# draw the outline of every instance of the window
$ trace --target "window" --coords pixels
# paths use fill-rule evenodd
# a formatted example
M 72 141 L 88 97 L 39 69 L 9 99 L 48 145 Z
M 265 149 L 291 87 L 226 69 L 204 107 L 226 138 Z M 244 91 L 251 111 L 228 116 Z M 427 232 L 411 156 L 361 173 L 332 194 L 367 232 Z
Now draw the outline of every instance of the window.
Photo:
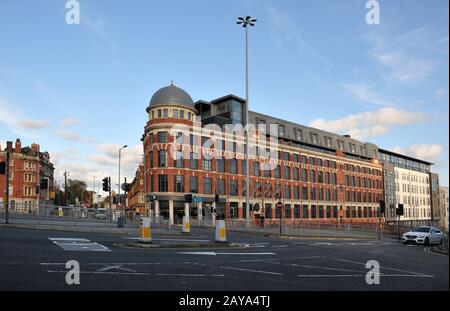
M 264 177 L 269 178 L 271 177 L 271 165 L 268 163 L 264 163 L 264 173 L 263 171 Z
M 332 141 L 330 137 L 327 137 L 325 138 L 326 142 L 326 146 L 328 147 L 332 147 Z
M 303 135 L 302 130 L 298 129 L 296 131 L 296 138 L 297 140 L 301 140 L 303 139 Z
M 310 157 L 309 160 L 309 164 L 311 165 L 315 165 L 315 158 L 314 157 Z
M 254 163 L 253 168 L 253 175 L 256 176 L 260 176 L 260 163 L 258 162 L 254 162 L 253 165 Z
M 179 115 L 180 119 L 184 119 L 185 118 L 184 114 L 184 110 L 180 110 L 179 113 Z
M 310 173 L 310 180 L 308 181 L 312 182 L 315 182 L 315 171 L 311 170 Z
M 284 155 L 284 159 L 285 161 L 289 161 L 290 157 L 290 154 L 287 152 L 285 152 Z
M 211 171 L 211 159 L 209 159 L 203 158 L 202 161 L 202 169 L 206 171 Z
M 302 155 L 301 158 L 301 163 L 306 164 L 307 164 L 307 157 L 304 155 Z
M 209 177 L 204 177 L 203 180 L 203 193 L 207 194 L 211 194 L 212 192 L 212 179 Z
M 167 151 L 163 150 L 160 150 L 158 153 L 158 166 L 161 167 L 166 167 L 168 166 L 167 159 Z
M 158 191 L 161 192 L 167 192 L 168 190 L 168 175 L 164 175 L 166 174 L 162 175 L 158 175 Z
M 294 153 L 293 156 L 293 161 L 297 163 L 299 162 L 299 155 Z
M 190 176 L 189 179 L 189 192 L 194 193 L 198 193 L 198 177 L 196 176 Z
M 223 179 L 217 179 L 217 193 L 221 195 L 224 195 L 225 193 L 225 180 Z
M 233 196 L 237 196 L 238 194 L 238 184 L 237 180 L 230 180 L 230 195 Z
M 302 187 L 302 199 L 307 200 L 309 199 L 308 194 L 308 188 L 306 187 Z
M 182 151 L 176 151 L 174 155 L 175 156 L 174 163 L 174 167 L 179 168 L 183 168 L 183 155 Z
M 284 169 L 284 179 L 285 179 L 289 180 L 290 178 L 290 168 L 287 166 L 285 166 Z
M 197 160 L 198 156 L 197 153 L 193 152 L 191 152 L 190 155 L 190 168 L 193 169 L 197 169 L 198 167 L 198 158 Z
M 339 148 L 340 150 L 344 150 L 344 142 L 339 140 L 338 142 Z
M 285 185 L 285 198 L 287 199 L 291 199 L 291 189 L 289 185 Z
M 157 133 L 158 137 L 158 143 L 168 143 L 168 132 L 159 132 Z
M 351 152 L 352 153 L 356 153 L 356 148 L 355 144 L 353 144 L 349 143 L 350 148 Z
M 300 199 L 299 187 L 298 186 L 294 186 L 294 198 L 295 200 Z
M 319 184 L 320 183 L 323 183 L 323 173 L 322 171 L 318 171 L 317 175 L 318 179 Z
M 229 162 L 229 172 L 233 174 L 237 174 L 237 160 L 235 159 L 230 159 Z M 244 170 L 244 167 L 243 168 Z
M 175 108 L 172 112 L 173 119 L 174 118 L 178 118 L 178 110 L 176 109 Z
M 314 187 L 311 187 L 310 192 L 310 200 L 316 200 L 316 192 Z
M 315 133 L 311 133 L 311 142 L 314 144 L 318 144 L 318 135 Z
M 184 192 L 184 176 L 182 175 L 175 175 L 174 178 L 174 192 Z
M 302 169 L 302 181 L 307 182 L 307 171 L 306 169 Z
M 168 116 L 168 109 L 163 109 L 163 118 L 167 118 Z
M 285 136 L 285 126 L 281 125 L 279 125 L 278 128 L 278 135 L 281 136 Z
M 281 178 L 280 165 L 277 165 L 275 168 L 275 173 L 274 171 L 275 177 L 275 178 L 279 178 L 277 179 Z
M 157 113 L 158 118 L 161 118 L 162 116 L 162 111 L 163 110 L 159 109 L 158 108 Z
M 293 179 L 297 181 L 299 180 L 299 170 L 298 168 L 294 168 L 293 171 Z
M 222 158 L 218 158 L 220 159 L 216 159 L 216 171 L 220 172 L 224 172 L 225 170 L 224 164 L 225 160 Z

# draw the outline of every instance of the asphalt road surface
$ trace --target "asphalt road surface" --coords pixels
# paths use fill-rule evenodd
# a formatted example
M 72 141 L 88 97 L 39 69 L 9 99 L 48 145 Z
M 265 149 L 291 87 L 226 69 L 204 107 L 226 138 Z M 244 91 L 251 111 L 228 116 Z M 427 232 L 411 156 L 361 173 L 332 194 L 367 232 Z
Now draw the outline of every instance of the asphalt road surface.
M 448 257 L 427 252 L 425 246 L 413 245 L 404 245 L 395 240 L 330 240 L 280 239 L 276 237 L 264 237 L 228 231 L 228 241 L 249 244 L 242 248 L 221 248 L 137 249 L 121 247 L 117 244 L 130 242 L 131 238 L 115 235 L 48 231 L 0 227 L 0 290 L 181 290 L 197 290 L 201 291 L 218 290 L 250 291 L 283 290 L 390 290 L 449 290 Z M 155 241 L 202 240 L 208 240 L 213 236 L 211 230 L 193 228 L 193 237 L 158 237 Z M 66 263 L 71 259 L 80 263 L 80 284 L 67 285 L 66 280 Z M 376 260 L 380 265 L 380 283 L 370 285 L 366 284 L 366 262 Z

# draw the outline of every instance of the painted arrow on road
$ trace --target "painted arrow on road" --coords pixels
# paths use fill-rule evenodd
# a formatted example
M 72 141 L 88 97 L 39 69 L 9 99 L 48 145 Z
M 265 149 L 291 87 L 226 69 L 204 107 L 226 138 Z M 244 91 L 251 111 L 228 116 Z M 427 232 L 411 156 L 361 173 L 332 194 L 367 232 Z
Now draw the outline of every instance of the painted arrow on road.
M 178 252 L 178 254 L 182 254 L 199 255 L 206 255 L 210 256 L 223 255 L 275 255 L 275 253 L 269 252 L 248 253 L 238 253 L 220 252 L 210 252 L 204 251 L 206 252 Z

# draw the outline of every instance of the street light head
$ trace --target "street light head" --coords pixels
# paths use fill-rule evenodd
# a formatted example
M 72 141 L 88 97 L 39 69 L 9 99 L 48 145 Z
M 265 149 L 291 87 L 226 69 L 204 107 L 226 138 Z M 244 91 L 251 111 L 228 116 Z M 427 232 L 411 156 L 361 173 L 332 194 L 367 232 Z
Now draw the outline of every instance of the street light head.
M 249 20 L 251 17 L 250 16 L 246 16 L 245 20 Z
M 258 19 L 253 19 L 249 21 L 253 23 L 256 22 L 257 20 Z
M 125 145 L 121 148 L 125 148 L 129 146 L 128 145 Z
M 238 22 L 235 23 L 237 24 L 242 24 L 243 22 L 242 21 L 238 21 Z
M 244 20 L 243 17 L 238 17 L 239 20 L 243 21 Z
M 254 26 L 254 24 L 252 23 L 248 23 L 251 25 L 249 26 Z

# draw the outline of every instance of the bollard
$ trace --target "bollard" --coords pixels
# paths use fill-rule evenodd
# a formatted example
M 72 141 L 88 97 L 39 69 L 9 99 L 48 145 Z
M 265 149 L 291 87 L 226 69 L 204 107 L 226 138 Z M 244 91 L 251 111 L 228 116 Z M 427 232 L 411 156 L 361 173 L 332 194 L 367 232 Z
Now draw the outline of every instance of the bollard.
M 151 243 L 152 240 L 151 235 L 150 222 L 150 218 L 148 217 L 142 217 L 140 223 L 140 242 L 145 243 Z
M 216 222 L 215 241 L 218 242 L 226 242 L 226 233 L 225 220 L 217 220 Z
M 190 234 L 190 225 L 189 216 L 184 216 L 183 219 L 182 229 L 182 233 L 186 234 Z

